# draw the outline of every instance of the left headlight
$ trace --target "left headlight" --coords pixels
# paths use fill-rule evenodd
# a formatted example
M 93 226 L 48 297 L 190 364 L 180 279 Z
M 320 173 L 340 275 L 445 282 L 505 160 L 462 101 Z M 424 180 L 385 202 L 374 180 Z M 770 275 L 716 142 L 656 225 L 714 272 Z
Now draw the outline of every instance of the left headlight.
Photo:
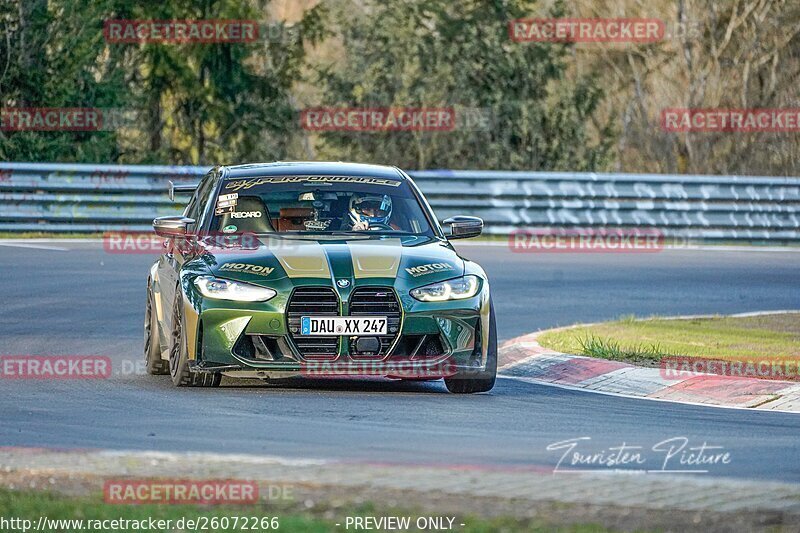
M 427 302 L 439 302 L 451 300 L 459 300 L 469 298 L 476 295 L 480 286 L 480 281 L 478 277 L 473 275 L 469 275 L 459 278 L 435 283 L 414 289 L 410 291 L 411 296 L 420 301 Z
M 194 284 L 203 296 L 214 299 L 227 300 L 246 302 L 262 302 L 267 301 L 276 296 L 277 292 L 273 289 L 261 287 L 247 283 L 221 279 L 210 276 L 200 276 L 194 279 Z

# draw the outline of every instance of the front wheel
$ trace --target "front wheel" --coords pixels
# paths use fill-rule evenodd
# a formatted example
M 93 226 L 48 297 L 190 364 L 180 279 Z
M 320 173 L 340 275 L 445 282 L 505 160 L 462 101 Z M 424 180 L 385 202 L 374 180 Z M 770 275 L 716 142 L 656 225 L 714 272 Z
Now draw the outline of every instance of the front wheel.
M 495 315 L 493 305 L 490 301 L 488 352 L 485 370 L 479 371 L 468 370 L 459 372 L 452 376 L 444 379 L 446 388 L 452 393 L 465 394 L 487 392 L 491 390 L 495 385 L 497 369 L 497 340 Z
M 169 371 L 175 386 L 202 387 L 217 387 L 222 379 L 220 374 L 192 372 L 189 367 L 188 347 L 183 316 L 183 303 L 180 288 L 178 288 L 173 308 L 173 321 L 169 359 Z

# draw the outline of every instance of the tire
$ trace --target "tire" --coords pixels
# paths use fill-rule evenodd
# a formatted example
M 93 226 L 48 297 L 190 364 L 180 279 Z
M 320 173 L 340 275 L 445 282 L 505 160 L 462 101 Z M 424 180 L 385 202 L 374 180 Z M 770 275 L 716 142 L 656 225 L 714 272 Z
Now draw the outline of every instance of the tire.
M 182 387 L 215 387 L 219 385 L 221 380 L 221 375 L 217 373 L 204 373 L 192 372 L 189 367 L 188 348 L 183 317 L 183 302 L 179 286 L 176 291 L 177 295 L 173 307 L 173 325 L 169 356 L 169 372 L 175 386 Z
M 497 369 L 497 340 L 495 314 L 492 302 L 490 301 L 489 332 L 489 344 L 487 358 L 486 369 L 478 372 L 468 370 L 460 372 L 450 377 L 444 379 L 447 390 L 452 393 L 461 394 L 468 394 L 486 392 L 490 391 L 495 385 Z
M 148 282 L 146 309 L 144 325 L 144 351 L 147 373 L 153 375 L 165 375 L 169 374 L 169 363 L 161 358 L 160 336 L 160 327 L 156 310 L 152 290 Z

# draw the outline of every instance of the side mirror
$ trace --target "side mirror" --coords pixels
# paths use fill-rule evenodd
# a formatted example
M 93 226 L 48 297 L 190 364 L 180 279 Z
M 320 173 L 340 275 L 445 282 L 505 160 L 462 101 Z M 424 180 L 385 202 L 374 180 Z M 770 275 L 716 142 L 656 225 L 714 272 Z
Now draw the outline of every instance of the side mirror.
M 446 237 L 450 240 L 475 237 L 481 235 L 483 228 L 483 221 L 481 218 L 469 216 L 456 216 L 445 219 L 442 223 L 445 227 L 449 227 L 449 231 L 446 231 Z
M 182 237 L 186 236 L 188 225 L 196 223 L 194 219 L 188 218 L 181 216 L 167 216 L 154 219 L 153 224 L 153 228 L 158 236 L 167 238 Z

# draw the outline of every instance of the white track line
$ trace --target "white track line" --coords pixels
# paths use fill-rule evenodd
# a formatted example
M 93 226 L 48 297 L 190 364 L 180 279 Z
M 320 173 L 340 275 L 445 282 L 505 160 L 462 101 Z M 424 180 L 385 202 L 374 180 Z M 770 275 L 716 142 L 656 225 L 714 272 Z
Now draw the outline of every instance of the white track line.
M 328 465 L 339 461 L 314 458 L 301 459 L 278 456 L 266 456 L 250 454 L 225 454 L 210 452 L 178 452 L 156 451 L 101 450 L 96 452 L 98 456 L 113 457 L 124 457 L 132 454 L 150 460 L 181 462 L 190 461 L 197 461 L 201 463 L 214 461 L 221 462 L 234 461 L 260 465 L 277 465 L 299 467 Z
M 69 251 L 69 249 L 67 248 L 27 243 L 20 242 L 18 243 L 0 242 L 0 246 L 13 247 L 19 248 L 34 249 L 56 251 Z
M 103 243 L 103 238 L 18 238 L 20 239 L 12 238 L 5 238 L 0 240 L 0 243 L 4 244 L 25 243 L 30 243 L 34 244 L 43 243 L 59 243 L 63 244 L 74 243 Z

